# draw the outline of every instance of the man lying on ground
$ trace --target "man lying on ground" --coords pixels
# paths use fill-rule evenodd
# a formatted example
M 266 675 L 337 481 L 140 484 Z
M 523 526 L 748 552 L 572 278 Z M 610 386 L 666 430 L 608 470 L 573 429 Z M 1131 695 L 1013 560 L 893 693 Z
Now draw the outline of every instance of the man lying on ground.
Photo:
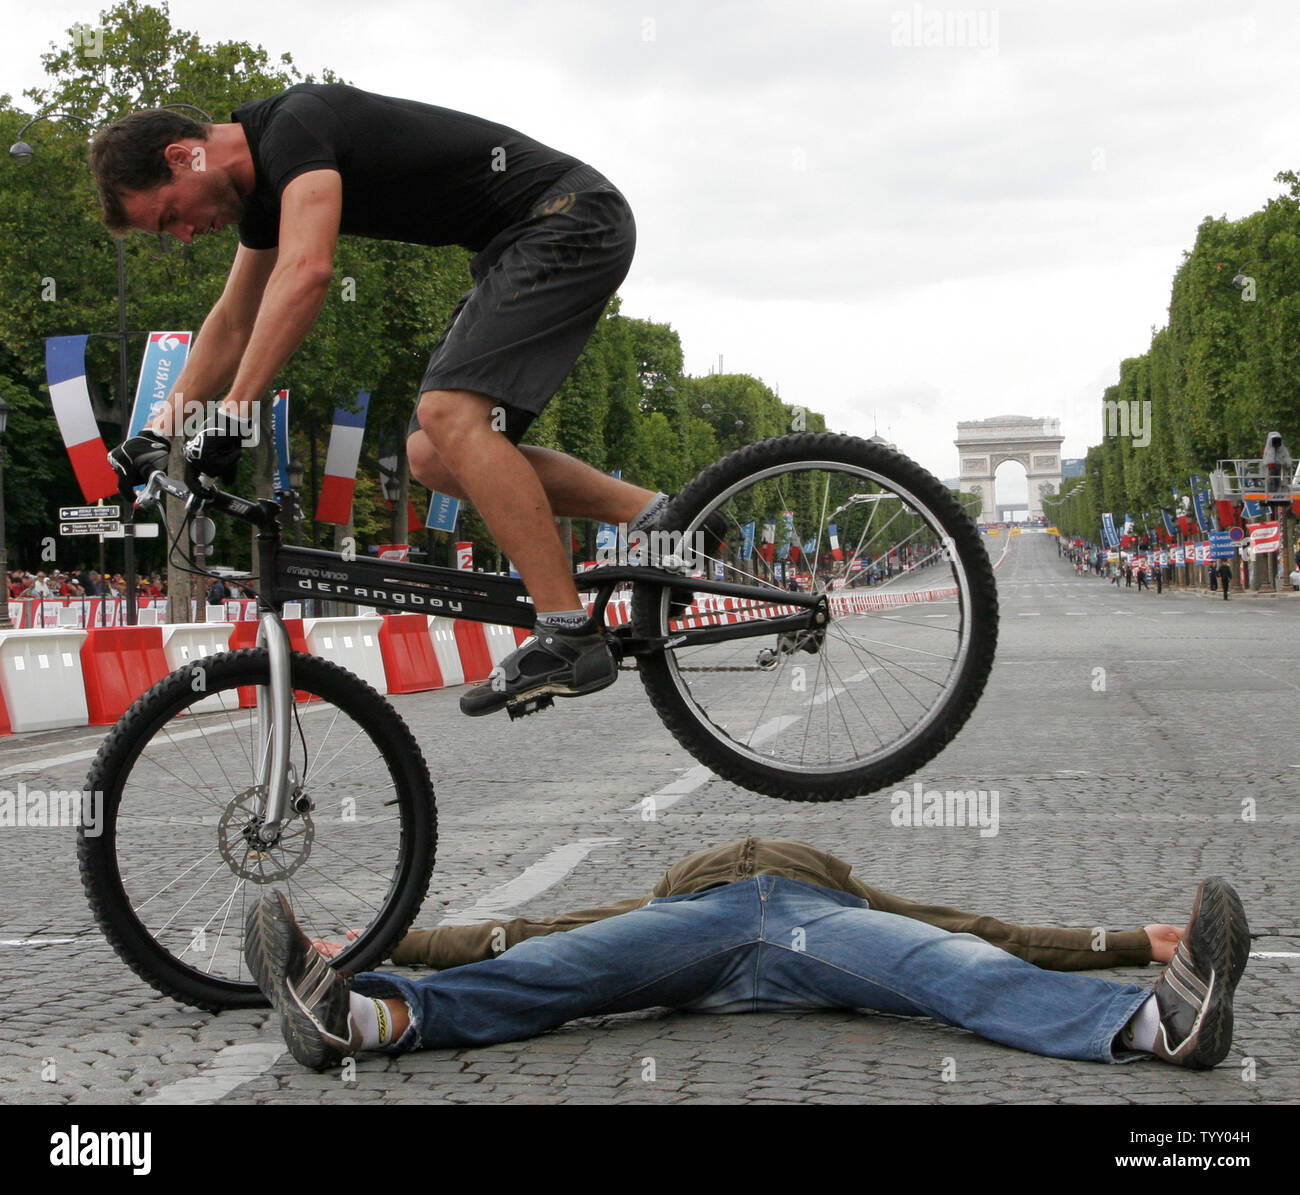
M 1249 931 L 1242 904 L 1228 882 L 1215 876 L 1200 883 L 1186 930 L 1162 924 L 1126 932 L 1019 926 L 942 907 L 916 904 L 858 882 L 847 864 L 804 843 L 748 839 L 698 852 L 671 868 L 649 897 L 539 921 L 521 920 L 413 932 L 394 951 L 394 962 L 425 962 L 444 969 L 417 980 L 381 971 L 346 978 L 329 968 L 330 944 L 314 944 L 301 934 L 285 896 L 276 891 L 249 911 L 244 948 L 251 972 L 278 1012 L 288 1049 L 305 1065 L 322 1070 L 359 1051 L 471 1046 L 528 1038 L 576 1018 L 660 1007 L 716 1012 L 844 1007 L 936 1019 L 1026 1051 L 1057 1057 L 1114 1062 L 1149 1056 L 1196 1069 L 1211 1068 L 1226 1058 L 1232 1039 L 1232 994 L 1249 958 Z M 1153 989 L 1063 971 L 1167 962 Z

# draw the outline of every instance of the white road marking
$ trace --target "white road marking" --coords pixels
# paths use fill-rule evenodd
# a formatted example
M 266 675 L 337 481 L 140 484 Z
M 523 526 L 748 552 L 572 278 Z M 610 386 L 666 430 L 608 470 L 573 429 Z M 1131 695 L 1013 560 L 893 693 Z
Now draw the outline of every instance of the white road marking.
M 216 1102 L 237 1088 L 259 1077 L 286 1051 L 283 1043 L 255 1042 L 228 1046 L 219 1051 L 200 1074 L 166 1085 L 142 1103 L 160 1105 L 199 1104 Z
M 1036 617 L 1041 616 L 1040 612 L 1022 612 L 1017 615 L 1020 617 Z
M 0 777 L 22 772 L 34 773 L 66 764 L 95 758 L 99 750 L 95 749 L 22 762 L 0 768 Z M 216 734 L 247 731 L 247 725 L 232 725 L 228 723 L 201 727 L 168 735 L 168 742 L 178 742 L 203 735 L 211 736 Z M 324 701 L 298 704 L 297 709 L 300 716 L 308 716 L 336 708 Z M 104 727 L 104 738 L 111 732 L 112 727 Z
M 1262 952 L 1250 952 L 1249 958 L 1262 959 L 1291 958 L 1300 958 L 1300 952 L 1279 952 L 1266 951 Z
M 526 869 L 518 876 L 494 889 L 466 909 L 446 915 L 440 925 L 471 925 L 492 919 L 548 890 L 563 879 L 597 846 L 619 842 L 618 838 L 601 837 L 582 839 L 557 848 Z
M 717 778 L 714 772 L 703 766 L 689 768 L 679 779 L 650 795 L 651 807 L 657 813 L 664 811 L 697 789 Z M 782 730 L 802 720 L 799 716 L 783 715 L 772 719 L 757 729 L 748 740 L 750 746 L 757 746 Z M 869 674 L 870 669 L 849 679 L 856 680 Z M 642 802 L 638 801 L 627 808 L 640 810 Z
M 225 1047 L 204 1067 L 200 1074 L 166 1085 L 144 1103 L 151 1104 L 199 1104 L 215 1102 L 269 1070 L 286 1051 L 282 1042 L 254 1042 Z M 516 905 L 522 904 L 552 887 L 566 876 L 597 846 L 619 842 L 619 838 L 602 837 L 582 839 L 555 849 L 511 880 L 499 885 L 466 909 L 446 915 L 439 925 L 473 924 L 492 919 Z M 278 1032 L 278 1021 L 272 1020 L 272 1032 Z
M 39 946 L 71 943 L 80 940 L 72 937 L 63 938 L 25 938 L 5 940 L 0 940 L 0 946 Z

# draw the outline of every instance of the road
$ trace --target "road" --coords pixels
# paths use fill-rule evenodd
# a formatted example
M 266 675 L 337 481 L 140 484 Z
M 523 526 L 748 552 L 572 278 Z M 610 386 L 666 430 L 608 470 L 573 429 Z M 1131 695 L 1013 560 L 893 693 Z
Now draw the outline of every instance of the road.
M 1045 536 L 1018 535 L 997 574 L 1002 608 L 1001 644 L 987 694 L 963 733 L 905 787 L 997 791 L 998 830 L 892 826 L 888 792 L 823 806 L 782 803 L 704 776 L 657 722 L 631 674 L 603 695 L 517 722 L 460 717 L 455 690 L 391 699 L 426 749 L 438 792 L 440 855 L 422 925 L 495 913 L 550 913 L 646 892 L 669 863 L 705 845 L 751 835 L 803 838 L 849 859 L 863 880 L 903 895 L 1029 923 L 1135 928 L 1152 921 L 1185 922 L 1198 878 L 1223 873 L 1239 888 L 1255 934 L 1253 958 L 1238 990 L 1234 1050 L 1213 1073 L 1190 1073 L 1154 1062 L 1118 1067 L 1034 1057 L 929 1021 L 844 1012 L 766 1013 L 719 1017 L 661 1011 L 586 1019 L 527 1043 L 360 1059 L 352 1077 L 304 1072 L 285 1051 L 269 1011 L 202 1013 L 157 995 L 122 965 L 93 925 L 79 881 L 71 829 L 0 828 L 0 969 L 8 996 L 0 1016 L 0 1100 L 6 1103 L 567 1102 L 1288 1103 L 1300 1097 L 1297 1039 L 1297 785 L 1300 769 L 1294 726 L 1300 679 L 1300 601 L 1264 598 L 1222 601 L 1166 591 L 1161 597 L 1074 575 Z M 80 788 L 100 733 L 85 729 L 16 736 L 0 744 L 0 787 Z M 1152 981 L 1156 968 L 1110 971 L 1115 980 Z M 656 818 L 644 820 L 642 798 L 658 794 Z

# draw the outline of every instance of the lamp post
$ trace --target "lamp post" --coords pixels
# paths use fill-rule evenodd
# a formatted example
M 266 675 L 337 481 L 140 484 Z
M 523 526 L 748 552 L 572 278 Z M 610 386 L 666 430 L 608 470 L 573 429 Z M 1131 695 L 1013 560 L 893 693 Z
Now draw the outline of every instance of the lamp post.
M 734 427 L 738 429 L 745 426 L 745 420 L 728 410 L 723 410 L 718 412 L 718 416 L 730 416 L 734 421 Z M 707 415 L 712 413 L 714 409 L 711 403 L 705 402 L 700 405 L 700 411 Z
M 0 396 L 0 583 L 3 587 L 3 594 L 0 594 L 0 630 L 10 629 L 11 625 L 8 616 L 8 602 L 9 592 L 7 558 L 4 496 L 4 467 L 5 453 L 3 440 L 10 408 Z
M 95 337 L 116 340 L 118 345 L 119 385 L 119 413 L 122 437 L 125 441 L 129 432 L 131 405 L 127 348 L 127 338 L 145 333 L 127 331 L 126 311 L 125 237 L 116 236 L 117 276 L 117 330 L 112 333 L 91 333 Z M 135 625 L 137 620 L 137 586 L 133 530 L 128 516 L 122 521 L 129 526 L 123 539 L 126 595 L 126 625 Z M 10 157 L 20 164 L 27 164 L 35 155 L 35 149 L 22 137 L 37 122 L 49 119 L 71 119 L 93 130 L 95 127 L 89 119 L 72 114 L 46 111 L 38 114 L 25 124 L 18 134 L 18 139 L 9 150 Z M 158 105 L 167 109 L 187 109 L 197 114 L 207 123 L 213 123 L 212 117 L 201 108 L 184 103 Z M 123 515 L 130 516 L 129 505 Z
M 288 513 L 292 522 L 295 546 L 301 546 L 301 533 L 302 509 L 299 498 L 304 478 L 305 470 L 301 461 L 295 458 L 290 460 L 286 468 L 289 485 L 289 491 L 282 497 L 282 501 L 287 504 Z

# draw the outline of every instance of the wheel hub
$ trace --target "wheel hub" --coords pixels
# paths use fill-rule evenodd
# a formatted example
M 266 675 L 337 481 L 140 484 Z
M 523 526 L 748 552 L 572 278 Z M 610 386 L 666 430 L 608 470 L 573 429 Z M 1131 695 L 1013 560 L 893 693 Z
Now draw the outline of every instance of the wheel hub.
M 264 823 L 265 786 L 255 785 L 233 797 L 224 811 L 218 825 L 218 843 L 220 854 L 234 875 L 258 884 L 280 882 L 293 875 L 310 857 L 314 836 L 310 799 L 296 790 L 289 804 L 295 812 L 269 842 L 262 839 L 261 830 Z

